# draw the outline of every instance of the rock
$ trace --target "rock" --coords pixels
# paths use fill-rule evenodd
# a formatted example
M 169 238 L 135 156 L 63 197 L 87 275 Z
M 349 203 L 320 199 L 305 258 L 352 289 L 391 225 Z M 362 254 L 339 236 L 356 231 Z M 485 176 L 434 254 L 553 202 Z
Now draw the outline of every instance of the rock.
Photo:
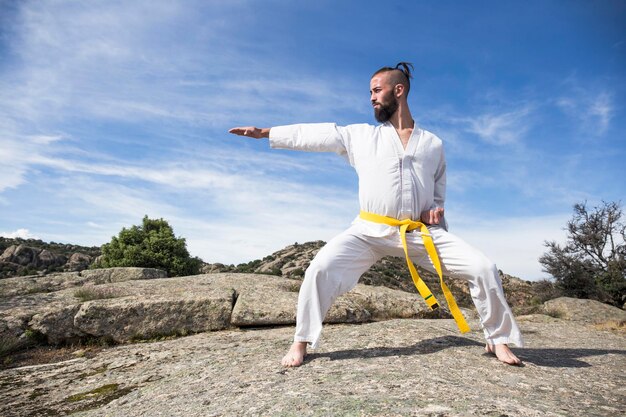
M 0 265 L 3 269 L 7 268 L 15 273 L 25 273 L 22 271 L 33 271 L 40 270 L 43 272 L 53 270 L 64 265 L 67 259 L 65 256 L 53 253 L 49 251 L 30 247 L 21 244 L 19 245 L 10 245 L 0 256 Z
M 279 272 L 281 276 L 287 277 L 302 278 L 311 261 L 317 253 L 326 243 L 322 241 L 315 241 L 302 244 L 295 243 L 260 260 L 255 268 L 255 273 L 275 274 Z
M 163 278 L 167 277 L 167 273 L 161 270 L 150 268 L 130 268 L 111 268 L 103 269 L 85 270 L 78 272 L 56 273 L 41 276 L 37 275 L 20 277 L 7 278 L 0 280 L 0 298 L 29 294 L 58 291 L 67 288 L 75 287 L 87 284 L 100 284 L 132 280 Z
M 366 306 L 361 303 L 356 299 L 350 296 L 352 294 L 346 294 L 337 298 L 329 310 L 324 320 L 324 323 L 349 323 L 351 324 L 368 322 L 372 320 L 372 313 L 367 310 Z
M 534 322 L 547 323 L 558 322 L 559 320 L 558 318 L 552 317 L 548 315 L 542 314 L 529 314 L 525 315 L 517 316 L 516 319 L 519 322 Z
M 85 303 L 80 308 L 74 318 L 74 326 L 81 331 L 94 337 L 109 338 L 116 342 L 127 342 L 137 339 L 149 339 L 154 337 L 202 332 L 217 330 L 222 330 L 230 326 L 230 317 L 233 301 L 234 291 L 210 291 L 206 294 L 202 295 L 195 294 L 188 297 L 177 299 L 166 298 L 160 299 L 147 299 L 127 298 L 111 300 L 97 300 Z
M 65 256 L 55 254 L 47 250 L 43 250 L 29 247 L 24 245 L 12 245 L 6 249 L 0 257 L 0 262 L 4 262 L 11 263 L 26 267 L 41 268 L 45 269 L 46 268 L 63 265 L 66 261 Z
M 22 338 L 27 331 L 32 330 L 39 332 L 45 336 L 50 343 L 54 344 L 71 343 L 79 339 L 91 336 L 83 332 L 74 325 L 74 317 L 78 311 L 82 300 L 74 296 L 79 288 L 89 288 L 93 291 L 100 292 L 106 291 L 106 286 L 93 287 L 94 281 L 106 281 L 110 279 L 136 279 L 140 277 L 165 276 L 163 271 L 151 269 L 133 268 L 123 272 L 124 267 L 111 271 L 102 270 L 98 273 L 90 274 L 86 277 L 77 272 L 52 274 L 43 276 L 17 277 L 0 280 L 0 337 L 9 339 Z M 124 295 L 121 290 L 116 296 Z
M 81 276 L 85 277 L 89 281 L 98 284 L 124 281 L 163 278 L 167 277 L 166 271 L 152 268 L 124 267 L 115 267 L 112 268 L 85 270 L 81 272 Z
M 11 388 L 0 390 L 0 415 L 8 417 L 50 415 L 131 417 L 167 415 L 188 417 L 260 415 L 339 416 L 508 416 L 530 417 L 595 416 L 619 416 L 626 412 L 623 394 L 626 341 L 623 335 L 589 328 L 580 323 L 561 320 L 549 323 L 520 322 L 528 347 L 512 349 L 525 363 L 524 368 L 502 365 L 493 356 L 484 354 L 482 332 L 474 331 L 460 336 L 452 320 L 396 319 L 357 325 L 326 325 L 320 348 L 310 352 L 302 368 L 288 369 L 280 367 L 280 359 L 290 344 L 294 328 L 285 327 L 203 333 L 172 340 L 119 346 L 58 363 L 0 370 L 0 386 Z M 477 321 L 470 321 L 471 328 L 477 328 Z
M 257 326 L 295 324 L 297 298 L 301 282 L 269 275 L 233 274 L 217 274 L 215 280 L 223 281 L 221 285 L 233 285 L 237 292 L 237 300 L 233 309 L 231 321 L 234 326 Z M 439 317 L 439 314 L 433 315 L 423 302 L 416 295 L 383 287 L 370 286 L 359 284 L 353 290 L 337 299 L 327 314 L 325 321 L 329 323 L 359 323 L 375 320 L 394 318 Z
M 23 336 L 31 316 L 28 312 L 20 311 L 16 311 L 11 314 L 6 314 L 0 313 L 0 340 L 8 341 L 9 340 L 15 340 Z
M 255 275 L 254 287 L 249 284 L 244 286 L 241 282 L 235 284 L 238 289 L 236 302 L 232 312 L 231 323 L 236 326 L 258 326 L 294 324 L 296 316 L 296 306 L 299 286 L 299 282 L 271 276 Z
M 0 298 L 8 298 L 22 295 L 55 291 L 74 285 L 78 285 L 82 284 L 82 277 L 77 273 L 60 273 L 41 276 L 37 275 L 20 277 L 7 278 L 0 280 Z
M 40 268 L 46 269 L 52 267 L 61 266 L 65 264 L 68 259 L 64 256 L 55 254 L 49 251 L 44 249 L 37 254 L 36 259 L 34 266 L 39 269 Z
M 92 259 L 91 257 L 85 254 L 79 253 L 73 253 L 69 258 L 65 267 L 66 271 L 81 271 L 87 269 L 91 263 Z
M 445 306 L 435 311 L 431 311 L 418 295 L 383 287 L 358 284 L 348 295 L 352 299 L 356 300 L 370 312 L 373 320 L 384 320 L 394 318 L 450 318 L 451 316 Z M 439 303 L 445 303 L 445 299 L 440 296 Z
M 209 286 L 205 281 L 188 279 L 172 278 L 147 280 L 119 281 L 114 283 L 71 288 L 53 293 L 48 304 L 39 302 L 26 327 L 40 332 L 52 344 L 71 343 L 83 338 L 98 338 L 120 342 L 126 342 L 136 339 L 147 339 L 155 337 L 225 329 L 230 326 L 230 318 L 234 297 L 234 289 L 225 287 Z M 77 296 L 79 290 L 96 300 L 82 302 Z M 30 298 L 23 298 L 23 302 L 30 302 Z
M 231 272 L 234 268 L 233 266 L 229 266 L 219 263 L 212 263 L 214 264 L 207 263 L 203 263 L 200 269 L 201 274 L 206 274 L 226 272 Z
M 58 345 L 64 343 L 71 343 L 77 341 L 86 336 L 86 333 L 81 332 L 78 327 L 74 324 L 76 314 L 81 308 L 80 304 L 72 305 L 55 308 L 51 308 L 43 312 L 35 314 L 28 323 L 29 328 L 38 332 L 45 336 L 50 344 Z
M 578 299 L 566 297 L 561 297 L 544 302 L 544 311 L 549 315 L 567 320 L 582 322 L 592 324 L 598 324 L 613 321 L 619 322 L 626 321 L 626 311 L 594 300 L 584 299 Z
M 6 249 L 0 257 L 0 262 L 8 262 L 24 266 L 31 264 L 35 261 L 38 250 L 22 245 L 11 245 Z

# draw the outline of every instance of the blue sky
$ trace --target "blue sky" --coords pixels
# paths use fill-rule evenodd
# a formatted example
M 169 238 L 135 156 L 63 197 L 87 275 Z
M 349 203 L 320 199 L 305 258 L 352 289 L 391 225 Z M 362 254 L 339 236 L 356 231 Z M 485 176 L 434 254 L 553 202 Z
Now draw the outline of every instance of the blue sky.
M 291 243 L 328 239 L 346 228 L 358 212 L 357 179 L 351 168 L 335 155 L 270 150 L 267 143 L 228 135 L 228 128 L 239 125 L 269 126 L 301 122 L 374 123 L 368 92 L 370 76 L 376 69 L 402 61 L 412 62 L 416 69 L 409 100 L 416 123 L 444 139 L 448 164 L 447 216 L 452 231 L 484 251 L 504 272 L 530 280 L 546 277 L 538 263 L 545 239 L 565 240 L 563 228 L 576 202 L 626 201 L 626 99 L 626 3 L 617 1 L 487 1 L 483 2 L 375 1 L 22 1 L 0 0 L 0 234 L 95 246 L 105 243 L 123 227 L 139 224 L 144 215 L 168 220 L 178 236 L 186 237 L 190 252 L 208 262 L 239 263 L 262 257 Z

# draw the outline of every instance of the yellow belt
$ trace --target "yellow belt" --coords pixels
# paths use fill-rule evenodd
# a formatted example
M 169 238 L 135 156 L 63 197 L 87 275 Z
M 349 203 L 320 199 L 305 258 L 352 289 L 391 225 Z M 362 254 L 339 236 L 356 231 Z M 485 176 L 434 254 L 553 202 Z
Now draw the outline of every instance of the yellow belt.
M 368 212 L 361 211 L 360 216 L 362 219 L 376 223 L 400 227 L 400 233 L 408 267 L 415 285 L 420 294 L 424 299 L 427 305 L 433 310 L 439 307 L 437 300 L 424 282 L 420 277 L 409 256 L 406 240 L 406 232 L 417 229 L 420 230 L 425 248 L 439 276 L 442 290 L 448 304 L 451 313 L 457 324 L 461 333 L 467 333 L 470 329 L 455 300 L 449 289 L 443 280 L 441 265 L 434 243 L 426 225 L 419 221 L 414 221 L 409 219 L 401 220 Z

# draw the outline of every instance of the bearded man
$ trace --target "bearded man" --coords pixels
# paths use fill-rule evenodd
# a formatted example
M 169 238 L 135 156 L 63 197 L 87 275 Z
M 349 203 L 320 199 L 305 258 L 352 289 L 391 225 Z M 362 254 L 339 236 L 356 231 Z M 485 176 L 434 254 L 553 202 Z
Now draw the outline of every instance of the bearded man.
M 522 336 L 504 295 L 497 267 L 485 255 L 448 231 L 444 215 L 446 167 L 442 141 L 432 133 L 416 126 L 408 105 L 412 64 L 402 62 L 394 67 L 384 67 L 375 72 L 370 81 L 370 99 L 378 125 L 359 124 L 342 127 L 332 123 L 300 124 L 268 128 L 238 127 L 228 130 L 233 134 L 256 138 L 268 138 L 272 148 L 325 152 L 335 152 L 346 158 L 358 175 L 361 213 L 348 229 L 328 242 L 317 254 L 306 271 L 299 293 L 294 341 L 281 363 L 289 368 L 303 364 L 308 344 L 314 349 L 318 344 L 325 315 L 336 298 L 354 288 L 362 274 L 383 256 L 405 256 L 415 283 L 430 308 L 438 308 L 438 303 L 414 270 L 413 262 L 440 275 L 442 287 L 452 313 L 462 331 L 470 330 L 441 277 L 441 273 L 462 278 L 468 281 L 471 296 L 478 312 L 486 341 L 485 350 L 506 364 L 517 365 L 522 363 L 511 351 L 507 344 L 523 345 Z

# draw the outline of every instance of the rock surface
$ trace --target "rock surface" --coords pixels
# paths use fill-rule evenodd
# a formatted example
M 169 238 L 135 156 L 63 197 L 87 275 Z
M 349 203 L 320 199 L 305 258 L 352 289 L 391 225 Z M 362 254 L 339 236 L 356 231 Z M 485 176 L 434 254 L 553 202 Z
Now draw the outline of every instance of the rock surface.
M 544 302 L 544 309 L 547 314 L 554 315 L 568 320 L 579 321 L 596 324 L 605 323 L 608 321 L 614 321 L 621 322 L 626 321 L 626 311 L 610 305 L 593 300 L 564 297 L 560 297 L 555 299 Z
M 148 339 L 165 335 L 177 335 L 224 329 L 234 326 L 240 327 L 294 324 L 299 282 L 270 275 L 224 273 L 171 278 L 156 278 L 163 271 L 135 268 L 113 268 L 69 274 L 64 281 L 63 276 L 30 278 L 26 280 L 39 289 L 45 279 L 47 287 L 70 287 L 53 292 L 31 293 L 33 288 L 26 286 L 16 296 L 0 298 L 0 338 L 22 339 L 32 330 L 52 344 L 72 343 L 82 339 L 97 338 L 121 343 L 141 339 Z M 430 312 L 421 299 L 412 294 L 383 287 L 359 285 L 355 290 L 339 298 L 329 312 L 326 321 L 330 323 L 357 323 L 390 318 L 449 317 L 444 310 Z
M 79 272 L 56 273 L 45 275 L 38 275 L 0 279 L 0 298 L 7 298 L 22 295 L 53 292 L 68 288 L 76 287 L 88 284 L 101 284 L 113 282 L 133 280 L 138 280 L 167 277 L 166 271 L 150 268 L 122 267 L 114 268 L 87 270 Z
M 0 371 L 0 415 L 7 417 L 56 415 L 133 417 L 140 416 L 347 416 L 615 416 L 626 414 L 626 339 L 623 333 L 601 331 L 580 323 L 552 318 L 548 322 L 528 316 L 520 322 L 528 347 L 513 350 L 525 363 L 524 367 L 508 367 L 483 352 L 482 336 L 475 320 L 469 320 L 473 332 L 460 336 L 452 320 L 423 320 L 401 319 L 357 325 L 326 325 L 322 346 L 308 356 L 302 368 L 282 369 L 280 362 L 293 333 L 292 327 L 212 332 L 159 342 L 119 346 L 101 351 L 93 358 L 82 357 L 59 363 L 17 368 Z

